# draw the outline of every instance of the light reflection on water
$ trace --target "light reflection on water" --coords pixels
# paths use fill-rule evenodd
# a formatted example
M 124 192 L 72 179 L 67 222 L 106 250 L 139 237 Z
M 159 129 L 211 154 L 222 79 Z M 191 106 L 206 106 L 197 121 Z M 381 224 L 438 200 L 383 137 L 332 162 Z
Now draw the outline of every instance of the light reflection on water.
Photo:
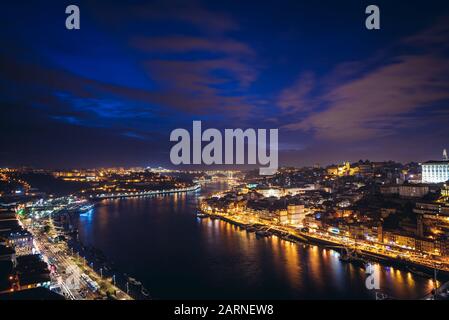
M 213 299 L 217 298 L 304 299 L 372 299 L 375 295 L 365 288 L 366 275 L 363 269 L 339 261 L 337 252 L 311 245 L 294 244 L 276 237 L 261 238 L 238 227 L 219 220 L 199 219 L 194 216 L 198 194 L 176 194 L 169 196 L 107 200 L 101 202 L 90 215 L 79 217 L 80 240 L 102 250 L 124 271 L 139 279 L 155 298 L 198 298 Z M 428 293 L 433 285 L 431 281 L 394 268 L 375 265 L 380 275 L 380 285 L 383 292 L 398 298 L 419 298 Z M 218 184 L 217 189 L 226 187 Z

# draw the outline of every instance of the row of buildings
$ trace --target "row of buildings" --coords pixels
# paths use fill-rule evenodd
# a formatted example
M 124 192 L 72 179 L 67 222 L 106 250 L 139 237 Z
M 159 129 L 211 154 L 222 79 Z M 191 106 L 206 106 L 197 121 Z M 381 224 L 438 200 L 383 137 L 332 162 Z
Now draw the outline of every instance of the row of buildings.
M 271 177 L 256 178 L 252 177 L 246 184 L 219 196 L 206 199 L 205 204 L 208 208 L 224 214 L 236 214 L 247 217 L 249 221 L 289 226 L 296 228 L 308 228 L 336 234 L 355 239 L 365 240 L 381 244 L 395 246 L 428 254 L 449 258 L 449 184 L 441 183 L 446 167 L 436 167 L 438 174 L 443 174 L 442 178 L 432 170 L 432 182 L 422 183 L 422 177 L 427 178 L 424 167 L 448 163 L 446 158 L 440 162 L 431 161 L 423 164 L 413 163 L 405 165 L 392 162 L 377 163 L 366 161 L 361 161 L 355 164 L 346 163 L 342 166 L 332 166 L 325 169 L 318 167 L 297 169 L 293 168 L 281 168 L 277 174 Z
M 443 158 L 440 160 L 431 160 L 420 164 L 420 170 L 408 170 L 411 168 L 401 168 L 400 172 L 401 176 L 400 179 L 415 183 L 444 183 L 449 181 L 449 160 L 446 149 L 443 152 Z M 387 166 L 394 167 L 396 163 L 390 162 L 391 163 L 379 162 L 360 161 L 352 164 L 346 162 L 341 165 L 332 165 L 327 167 L 326 170 L 328 175 L 337 177 L 358 175 L 363 176 L 373 176 Z
M 48 288 L 50 285 L 50 271 L 46 262 L 43 261 L 41 256 L 35 253 L 32 234 L 21 226 L 15 212 L 5 209 L 0 209 L 0 300 L 12 294 L 30 289 L 39 288 Z

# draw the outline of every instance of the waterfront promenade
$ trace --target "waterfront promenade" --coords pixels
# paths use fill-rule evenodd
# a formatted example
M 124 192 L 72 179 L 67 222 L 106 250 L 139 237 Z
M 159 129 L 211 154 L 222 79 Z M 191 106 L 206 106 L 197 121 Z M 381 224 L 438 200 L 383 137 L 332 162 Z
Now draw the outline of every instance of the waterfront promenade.
M 219 213 L 200 205 L 200 210 L 204 213 L 212 217 L 216 217 L 226 221 L 240 226 L 249 227 L 258 225 L 259 229 L 269 233 L 281 235 L 285 238 L 316 244 L 335 249 L 340 249 L 355 250 L 359 255 L 368 259 L 389 263 L 394 263 L 399 265 L 416 267 L 421 268 L 428 272 L 432 272 L 436 268 L 441 275 L 449 278 L 449 264 L 445 261 L 435 259 L 431 257 L 412 250 L 406 250 L 398 246 L 388 245 L 378 242 L 373 242 L 351 239 L 347 237 L 336 235 L 320 230 L 314 230 L 311 232 L 304 232 L 294 227 L 269 224 L 265 221 L 255 219 L 244 214 L 228 215 Z
M 42 234 L 39 230 L 30 225 L 25 225 L 33 235 L 36 249 L 44 258 L 47 263 L 55 268 L 51 274 L 52 286 L 60 288 L 62 294 L 69 300 L 90 300 L 111 298 L 119 300 L 134 300 L 126 293 L 115 286 L 112 279 L 107 279 L 98 273 L 86 263 L 85 259 L 69 249 L 66 243 L 63 241 L 56 243 L 50 242 L 49 238 L 46 234 Z M 86 280 L 88 276 L 93 281 L 100 286 L 97 290 L 93 289 Z

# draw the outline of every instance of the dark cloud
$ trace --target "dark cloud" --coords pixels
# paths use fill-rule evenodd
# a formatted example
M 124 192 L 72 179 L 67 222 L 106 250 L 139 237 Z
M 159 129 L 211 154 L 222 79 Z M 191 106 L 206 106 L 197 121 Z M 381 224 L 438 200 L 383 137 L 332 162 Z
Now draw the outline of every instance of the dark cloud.
M 174 20 L 193 25 L 203 32 L 214 32 L 221 33 L 238 30 L 239 26 L 237 22 L 228 15 L 224 13 L 211 10 L 205 8 L 195 1 L 178 1 L 168 3 L 164 0 L 152 5 L 148 5 L 136 6 L 133 10 L 137 16 L 142 18 L 166 21 Z
M 449 16 L 446 15 L 439 18 L 438 17 L 438 21 L 428 28 L 425 29 L 418 33 L 403 39 L 402 43 L 415 47 L 423 47 L 428 49 L 431 48 L 435 53 L 435 50 L 439 51 L 449 48 Z
M 317 138 L 341 141 L 367 140 L 379 137 L 399 135 L 407 128 L 413 128 L 440 122 L 441 118 L 434 113 L 435 105 L 441 102 L 449 103 L 449 61 L 446 56 L 436 53 L 422 52 L 426 47 L 421 47 L 419 53 L 404 55 L 390 56 L 386 63 L 374 67 L 353 78 L 345 79 L 343 74 L 338 82 L 339 72 L 333 74 L 333 86 L 325 87 L 318 99 L 312 100 L 305 95 L 318 85 L 313 83 L 308 77 L 301 76 L 296 85 L 285 90 L 281 96 L 279 103 L 281 107 L 289 106 L 297 111 L 311 111 L 305 116 L 301 116 L 298 121 L 289 124 L 284 127 L 290 130 L 312 131 Z M 441 27 L 434 27 L 424 32 L 407 39 L 407 43 L 416 45 L 423 40 L 423 34 L 429 34 L 430 30 L 442 30 Z M 449 35 L 438 32 L 436 37 L 425 39 L 435 45 L 438 38 L 441 44 Z M 361 69 L 362 62 L 353 62 L 357 69 Z M 420 121 L 422 117 L 427 117 L 427 121 Z
M 247 55 L 251 56 L 256 54 L 246 43 L 227 38 L 211 38 L 187 36 L 166 36 L 164 37 L 136 37 L 132 39 L 131 44 L 137 48 L 149 52 L 156 52 L 183 53 L 199 51 L 203 51 L 230 54 Z
M 316 87 L 316 81 L 314 75 L 311 73 L 305 73 L 291 86 L 285 89 L 280 93 L 277 103 L 284 113 L 294 113 L 306 111 L 310 111 L 315 105 L 311 101 L 311 91 Z
M 339 5 L 337 19 L 333 3 L 310 2 L 268 3 L 230 1 L 222 2 L 177 1 L 123 2 L 104 2 L 82 1 L 82 30 L 71 32 L 64 29 L 64 4 L 54 5 L 43 1 L 24 5 L 7 4 L 0 34 L 4 48 L 0 54 L 1 164 L 34 164 L 38 166 L 76 166 L 169 164 L 169 132 L 176 127 L 190 128 L 192 120 L 203 120 L 204 127 L 231 128 L 279 128 L 281 161 L 290 164 L 328 163 L 362 158 L 416 160 L 440 151 L 448 136 L 448 39 L 447 17 L 423 29 L 428 22 L 443 13 L 439 8 L 418 13 L 416 4 L 400 5 L 389 2 L 383 4 L 383 30 L 369 33 L 361 24 L 359 7 L 349 3 Z M 393 12 L 408 16 L 407 24 L 400 22 Z

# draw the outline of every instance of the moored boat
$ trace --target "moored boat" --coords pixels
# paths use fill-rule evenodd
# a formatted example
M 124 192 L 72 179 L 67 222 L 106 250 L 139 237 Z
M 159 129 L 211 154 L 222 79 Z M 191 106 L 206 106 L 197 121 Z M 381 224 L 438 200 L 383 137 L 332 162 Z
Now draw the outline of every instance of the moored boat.
M 245 229 L 249 232 L 255 232 L 256 230 L 256 228 L 251 226 L 249 226 Z
M 262 230 L 258 230 L 257 232 L 256 230 L 256 235 L 258 236 L 265 237 L 270 235 L 269 232 Z
M 200 218 L 204 218 L 208 217 L 208 215 L 200 211 L 197 211 L 196 216 L 196 217 Z

